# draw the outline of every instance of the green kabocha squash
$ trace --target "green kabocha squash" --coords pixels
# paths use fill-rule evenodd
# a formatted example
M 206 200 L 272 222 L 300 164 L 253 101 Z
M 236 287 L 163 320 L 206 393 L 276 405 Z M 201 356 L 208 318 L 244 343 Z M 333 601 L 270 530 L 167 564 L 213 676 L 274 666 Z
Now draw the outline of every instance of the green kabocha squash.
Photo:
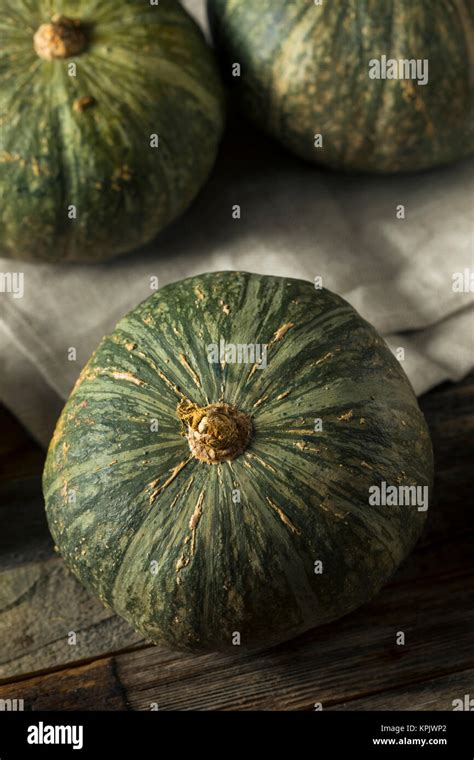
M 381 337 L 340 297 L 304 281 L 234 272 L 201 275 L 164 287 L 119 322 L 114 332 L 103 340 L 83 370 L 57 424 L 44 470 L 44 493 L 50 530 L 65 560 L 83 584 L 151 640 L 177 648 L 195 650 L 251 650 L 279 642 L 343 615 L 372 597 L 412 548 L 424 525 L 426 502 L 374 504 L 370 489 L 415 489 L 424 494 L 432 482 L 432 454 L 428 431 L 407 378 Z
M 211 171 L 223 126 L 223 94 L 214 57 L 196 24 L 176 0 L 162 0 L 158 3 L 136 0 L 2 0 L 0 18 L 0 257 L 53 262 L 77 260 L 96 262 L 133 249 L 151 239 L 190 204 Z
M 388 2 L 376 0 L 207 0 L 213 34 L 234 90 L 248 115 L 265 130 L 303 158 L 335 168 L 388 173 L 429 168 L 457 160 L 474 153 L 474 43 L 474 3 L 470 0 L 399 0 Z

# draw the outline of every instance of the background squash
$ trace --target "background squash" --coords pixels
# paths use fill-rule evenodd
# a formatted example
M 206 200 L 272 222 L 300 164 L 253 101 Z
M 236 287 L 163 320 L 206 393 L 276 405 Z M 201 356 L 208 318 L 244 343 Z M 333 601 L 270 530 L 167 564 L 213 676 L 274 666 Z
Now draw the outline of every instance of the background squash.
M 348 612 L 369 599 L 393 572 L 419 537 L 426 514 L 413 506 L 370 506 L 369 487 L 381 484 L 431 486 L 433 454 L 426 425 L 406 376 L 377 332 L 338 296 L 304 281 L 234 272 L 201 275 L 164 287 L 120 321 L 112 335 L 105 337 L 83 370 L 59 420 L 49 450 L 44 475 L 44 492 L 50 530 L 65 560 L 80 580 L 151 640 L 190 650 L 233 649 L 238 632 L 243 650 L 277 643 Z M 220 355 L 221 339 L 227 350 L 244 346 L 250 351 L 242 364 Z M 266 368 L 255 367 L 250 347 L 266 345 Z
M 0 256 L 45 261 L 77 260 L 98 261 L 132 249 L 151 239 L 188 206 L 210 173 L 223 127 L 223 97 L 215 62 L 199 28 L 176 0 L 161 0 L 157 5 L 131 0 L 63 0 L 55 5 L 61 12 L 53 17 L 49 0 L 3 0 L 0 19 Z
M 265 130 L 303 158 L 341 169 L 386 172 L 424 169 L 454 161 L 474 153 L 473 69 L 474 65 L 474 2 L 462 0 L 399 0 L 389 3 L 376 0 L 315 3 L 308 0 L 208 0 L 213 35 L 222 56 L 224 67 L 246 113 Z M 421 85 L 411 79 L 370 79 L 369 62 L 384 56 L 387 60 L 428 60 L 428 84 Z M 232 66 L 235 62 L 241 65 L 241 76 L 231 76 Z M 322 148 L 315 142 L 315 135 L 322 135 Z

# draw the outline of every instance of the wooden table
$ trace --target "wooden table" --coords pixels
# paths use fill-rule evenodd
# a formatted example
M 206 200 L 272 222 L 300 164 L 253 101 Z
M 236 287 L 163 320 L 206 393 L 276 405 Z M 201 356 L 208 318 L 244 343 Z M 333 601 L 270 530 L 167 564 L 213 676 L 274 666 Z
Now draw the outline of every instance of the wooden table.
M 336 623 L 312 631 L 291 642 L 255 656 L 185 655 L 150 645 L 80 587 L 54 550 L 45 521 L 40 485 L 43 454 L 6 410 L 0 410 L 0 699 L 24 699 L 25 709 L 148 710 L 152 709 L 205 710 L 313 710 L 316 702 L 328 709 L 451 710 L 454 699 L 474 698 L 474 501 L 472 491 L 474 451 L 474 374 L 461 383 L 443 386 L 426 395 L 421 402 L 432 433 L 436 463 L 435 502 L 430 510 L 427 529 L 416 549 L 374 601 Z M 396 645 L 397 632 L 405 632 L 405 645 Z

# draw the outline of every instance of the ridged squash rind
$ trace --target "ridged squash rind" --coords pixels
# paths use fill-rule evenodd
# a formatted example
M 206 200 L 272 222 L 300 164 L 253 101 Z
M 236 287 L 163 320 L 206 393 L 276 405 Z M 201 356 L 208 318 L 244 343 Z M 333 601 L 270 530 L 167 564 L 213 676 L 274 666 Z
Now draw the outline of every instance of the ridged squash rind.
M 431 488 L 433 468 L 429 432 L 411 387 L 401 367 L 377 332 L 341 297 L 300 280 L 233 272 L 223 272 L 193 277 L 162 288 L 120 321 L 112 334 L 104 338 L 82 372 L 58 422 L 49 450 L 44 473 L 44 493 L 50 530 L 68 566 L 84 584 L 149 639 L 176 649 L 242 651 L 272 645 L 346 614 L 372 597 L 410 551 L 422 531 L 426 513 L 415 506 L 370 505 L 369 490 L 375 484 Z M 176 407 L 185 399 L 201 406 L 224 400 L 252 417 L 253 434 L 247 449 L 233 460 L 209 465 L 192 457 Z M 228 345 L 267 345 L 267 367 L 257 370 L 252 363 L 209 362 L 210 349 L 222 340 Z M 232 646 L 235 633 L 240 633 L 240 647 Z

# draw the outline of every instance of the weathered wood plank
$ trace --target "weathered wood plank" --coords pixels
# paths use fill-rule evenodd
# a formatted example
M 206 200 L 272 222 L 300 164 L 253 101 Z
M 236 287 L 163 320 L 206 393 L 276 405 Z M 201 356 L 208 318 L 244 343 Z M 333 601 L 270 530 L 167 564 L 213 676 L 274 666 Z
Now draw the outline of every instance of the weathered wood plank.
M 129 626 L 89 594 L 67 570 L 63 562 L 55 552 L 47 526 L 41 492 L 38 486 L 38 478 L 0 484 L 2 496 L 0 511 L 0 655 L 0 679 L 83 660 L 136 645 L 143 640 Z M 76 632 L 77 644 L 70 644 L 70 632 Z
M 113 658 L 104 658 L 83 666 L 77 667 L 71 670 L 66 669 L 18 682 L 8 686 L 0 686 L 0 699 L 24 699 L 24 710 L 66 710 L 124 710 L 128 708 L 125 696 L 119 681 L 116 676 Z
M 137 645 L 143 639 L 130 626 L 95 599 L 65 569 L 64 563 L 58 558 L 24 564 L 17 568 L 4 571 L 0 574 L 0 640 L 1 644 L 0 667 L 0 679 L 44 669 L 71 662 L 82 661 L 107 652 L 112 652 Z
M 395 589 L 386 588 L 372 604 L 339 622 L 309 633 L 298 639 L 258 655 L 246 656 L 209 655 L 199 656 L 172 653 L 155 646 L 121 654 L 83 666 L 53 673 L 0 687 L 0 698 L 24 698 L 27 707 L 38 709 L 53 709 L 61 703 L 61 709 L 89 709 L 91 694 L 121 693 L 123 704 L 135 710 L 150 710 L 154 703 L 162 710 L 250 710 L 312 710 L 317 702 L 325 709 L 338 706 L 353 709 L 355 701 L 359 699 L 362 710 L 365 701 L 387 691 L 393 708 L 397 693 L 410 695 L 399 704 L 417 710 L 433 708 L 427 690 L 423 699 L 417 698 L 420 682 L 430 679 L 435 683 L 453 672 L 472 670 L 474 666 L 474 640 L 472 634 L 474 621 L 473 588 L 474 579 L 472 575 L 448 577 Z M 444 680 L 439 699 L 451 701 L 469 691 L 460 692 L 459 679 Z M 396 645 L 398 631 L 405 631 L 405 646 Z
M 350 710 L 373 711 L 378 710 L 401 711 L 405 710 L 430 711 L 448 711 L 453 710 L 455 705 L 459 710 L 459 703 L 453 704 L 454 700 L 460 700 L 466 704 L 466 697 L 474 700 L 474 668 L 460 672 L 448 674 L 448 675 L 395 689 L 391 689 L 350 701 L 331 706 L 329 709 L 336 710 Z

